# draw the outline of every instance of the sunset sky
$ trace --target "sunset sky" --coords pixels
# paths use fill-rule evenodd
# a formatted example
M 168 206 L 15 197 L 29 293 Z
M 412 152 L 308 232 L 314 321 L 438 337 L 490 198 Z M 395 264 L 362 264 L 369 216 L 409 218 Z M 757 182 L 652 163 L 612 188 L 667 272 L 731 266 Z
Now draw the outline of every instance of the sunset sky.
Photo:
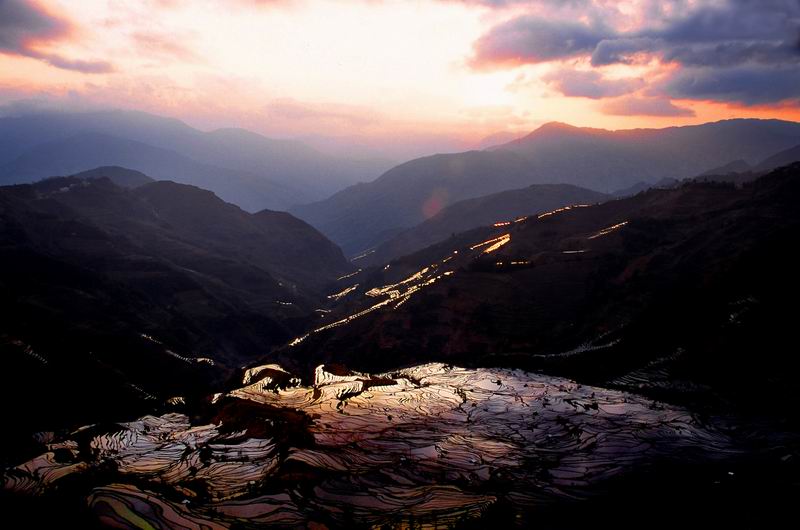
M 771 117 L 800 120 L 800 3 L 796 0 L 627 0 L 472 0 L 0 0 L 0 112 L 7 114 L 35 107 L 79 109 L 112 108 L 137 109 L 177 117 L 203 129 L 240 125 L 275 137 L 348 136 L 380 143 L 404 139 L 448 138 L 466 145 L 498 131 L 526 131 L 550 120 L 608 128 L 655 127 L 696 123 L 731 117 Z

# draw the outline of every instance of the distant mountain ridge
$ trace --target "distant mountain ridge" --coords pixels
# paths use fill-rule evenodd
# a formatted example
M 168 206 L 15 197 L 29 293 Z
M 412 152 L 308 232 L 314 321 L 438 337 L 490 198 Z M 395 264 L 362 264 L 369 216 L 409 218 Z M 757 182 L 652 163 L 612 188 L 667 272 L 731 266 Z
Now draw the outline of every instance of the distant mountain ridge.
M 648 183 L 670 178 L 679 179 L 696 175 L 738 159 L 754 164 L 775 153 L 800 144 L 800 124 L 778 120 L 736 119 L 693 126 L 613 131 L 575 127 L 559 123 L 548 123 L 523 138 L 487 150 L 432 156 L 409 161 L 390 170 L 373 182 L 352 186 L 323 201 L 296 207 L 291 211 L 323 232 L 352 256 L 379 245 L 402 231 L 423 222 L 444 207 L 458 201 L 511 189 L 523 188 L 533 184 L 566 183 L 606 193 L 632 186 L 643 181 Z
M 205 133 L 177 120 L 134 111 L 103 111 L 80 113 L 46 113 L 0 118 L 0 184 L 29 182 L 54 175 L 68 175 L 103 165 L 118 165 L 141 171 L 161 180 L 177 180 L 209 189 L 253 212 L 267 207 L 284 210 L 294 204 L 322 199 L 354 182 L 372 179 L 386 169 L 386 162 L 375 160 L 351 160 L 323 154 L 297 141 L 271 139 L 243 129 L 220 129 Z M 91 151 L 88 139 L 99 140 L 98 148 Z
M 171 180 L 217 191 L 220 197 L 227 201 L 235 203 L 250 211 L 256 211 L 268 205 L 278 207 L 301 200 L 302 195 L 293 189 L 285 187 L 252 174 L 199 163 L 174 151 L 167 150 L 136 141 L 94 132 L 84 132 L 69 137 L 38 145 L 13 161 L 0 168 L 0 179 L 7 181 L 32 182 L 44 176 L 77 174 L 88 168 L 100 166 L 117 165 L 135 169 L 161 180 Z
M 698 125 L 652 129 L 609 130 L 577 127 L 557 122 L 548 123 L 526 136 L 492 149 L 514 152 L 529 160 L 556 182 L 566 182 L 606 192 L 610 192 L 641 181 L 653 182 L 665 178 L 682 178 L 698 174 L 738 159 L 754 164 L 776 152 L 798 143 L 795 139 L 800 132 L 800 124 L 781 120 L 732 119 Z

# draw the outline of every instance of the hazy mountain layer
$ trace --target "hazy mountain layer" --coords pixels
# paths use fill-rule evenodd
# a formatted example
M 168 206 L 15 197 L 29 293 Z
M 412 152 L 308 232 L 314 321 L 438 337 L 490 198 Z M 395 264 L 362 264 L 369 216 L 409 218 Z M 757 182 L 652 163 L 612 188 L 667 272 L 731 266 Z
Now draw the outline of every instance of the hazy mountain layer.
M 321 199 L 355 182 L 373 179 L 388 167 L 386 162 L 342 159 L 320 153 L 300 142 L 272 139 L 241 129 L 222 129 L 205 133 L 179 121 L 139 112 L 110 111 L 85 113 L 49 113 L 0 119 L 0 184 L 29 182 L 52 176 L 65 176 L 104 165 L 118 165 L 141 171 L 160 180 L 174 180 L 206 188 L 250 211 L 266 208 L 285 209 L 294 204 Z
M 762 161 L 753 169 L 758 172 L 769 171 L 795 162 L 800 161 L 800 145 L 798 145 L 777 153 Z
M 393 168 L 375 181 L 350 187 L 323 201 L 295 208 L 292 212 L 317 228 L 342 247 L 347 255 L 355 255 L 389 240 L 400 231 L 414 226 L 433 216 L 446 206 L 461 200 L 542 183 L 566 183 L 607 193 L 632 186 L 642 181 L 652 183 L 667 178 L 678 179 L 699 174 L 738 159 L 754 164 L 775 153 L 800 143 L 800 124 L 776 120 L 730 120 L 696 126 L 618 131 L 579 128 L 557 123 L 547 124 L 521 139 L 484 151 L 432 156 L 411 161 Z

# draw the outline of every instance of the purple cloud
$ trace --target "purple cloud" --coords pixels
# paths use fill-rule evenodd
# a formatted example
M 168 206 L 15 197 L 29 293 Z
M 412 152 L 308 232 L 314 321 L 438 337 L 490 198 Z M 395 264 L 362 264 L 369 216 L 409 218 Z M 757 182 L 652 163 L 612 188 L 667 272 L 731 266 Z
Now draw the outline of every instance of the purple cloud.
M 529 64 L 578 58 L 588 59 L 594 67 L 645 62 L 653 59 L 679 66 L 667 79 L 656 80 L 653 90 L 667 96 L 740 102 L 746 104 L 775 103 L 797 99 L 797 72 L 800 68 L 800 0 L 731 0 L 688 3 L 677 0 L 665 3 L 646 0 L 640 6 L 645 16 L 645 23 L 634 29 L 615 30 L 614 21 L 620 14 L 615 4 L 597 3 L 570 3 L 571 9 L 553 10 L 553 16 L 520 15 L 491 29 L 475 43 L 473 64 L 480 67 Z M 567 94 L 604 97 L 603 89 L 584 79 L 577 83 L 550 81 Z
M 494 28 L 475 43 L 476 54 L 473 63 L 478 66 L 486 65 L 536 63 L 590 54 L 610 30 L 604 27 L 597 27 L 577 22 L 564 22 L 552 21 L 533 16 L 521 16 Z
M 583 97 L 595 99 L 618 96 L 634 92 L 644 86 L 644 81 L 638 78 L 618 79 L 606 79 L 598 71 L 582 71 L 570 69 L 563 69 L 552 72 L 542 79 L 564 95 L 570 97 Z
M 22 0 L 0 0 L 0 53 L 35 58 L 43 61 L 58 68 L 89 73 L 104 73 L 113 70 L 112 65 L 105 61 L 90 61 L 70 59 L 56 54 L 38 51 L 35 46 L 40 43 L 54 42 L 68 37 L 71 30 L 70 24 L 66 21 L 48 13 L 36 4 Z
M 619 98 L 613 99 L 603 102 L 601 109 L 603 113 L 611 115 L 626 116 L 634 115 L 639 116 L 655 116 L 662 117 L 666 116 L 681 117 L 690 117 L 695 115 L 693 110 L 677 106 L 667 99 L 659 98 L 645 98 L 633 96 L 626 96 Z
M 69 30 L 69 25 L 65 22 L 46 13 L 40 8 L 22 0 L 1 0 L 0 5 L 0 52 L 24 55 L 26 54 L 31 41 L 52 40 L 66 36 Z
M 708 68 L 687 68 L 678 70 L 659 85 L 656 89 L 666 95 L 677 98 L 714 100 L 749 105 L 768 104 L 778 102 L 793 101 L 795 105 L 800 105 L 800 68 L 782 66 L 778 67 L 752 64 L 738 67 L 720 69 Z

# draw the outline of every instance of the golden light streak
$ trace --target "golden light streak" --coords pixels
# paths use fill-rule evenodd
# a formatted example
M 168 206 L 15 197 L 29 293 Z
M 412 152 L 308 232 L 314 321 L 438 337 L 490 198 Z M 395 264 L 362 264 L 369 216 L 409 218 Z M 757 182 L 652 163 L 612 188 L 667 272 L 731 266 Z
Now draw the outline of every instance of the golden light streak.
M 604 236 L 628 224 L 628 220 L 620 223 L 610 226 L 601 230 L 597 233 L 587 238 L 590 240 L 600 237 Z
M 344 275 L 338 278 L 337 277 L 337 281 L 341 281 L 341 280 L 349 278 L 354 276 L 360 273 L 363 270 L 360 268 L 356 270 L 356 271 L 349 274 Z
M 536 219 L 540 219 L 551 216 L 555 214 L 567 211 L 578 208 L 584 208 L 589 207 L 592 205 L 584 204 L 577 204 L 575 205 L 571 205 L 560 208 L 547 212 L 538 215 Z
M 358 288 L 359 284 L 354 284 L 356 285 L 351 286 L 337 293 L 327 296 L 328 299 L 338 300 L 342 298 Z
M 484 250 L 482 254 L 488 254 L 497 250 L 503 246 L 510 242 L 511 238 L 510 234 L 506 234 L 500 238 L 493 244 Z
M 500 236 L 483 242 L 472 246 L 471 245 L 470 250 L 475 250 L 479 248 L 499 241 L 505 239 L 503 238 L 509 237 L 510 239 L 510 234 L 505 234 Z M 457 251 L 453 253 L 455 254 Z

